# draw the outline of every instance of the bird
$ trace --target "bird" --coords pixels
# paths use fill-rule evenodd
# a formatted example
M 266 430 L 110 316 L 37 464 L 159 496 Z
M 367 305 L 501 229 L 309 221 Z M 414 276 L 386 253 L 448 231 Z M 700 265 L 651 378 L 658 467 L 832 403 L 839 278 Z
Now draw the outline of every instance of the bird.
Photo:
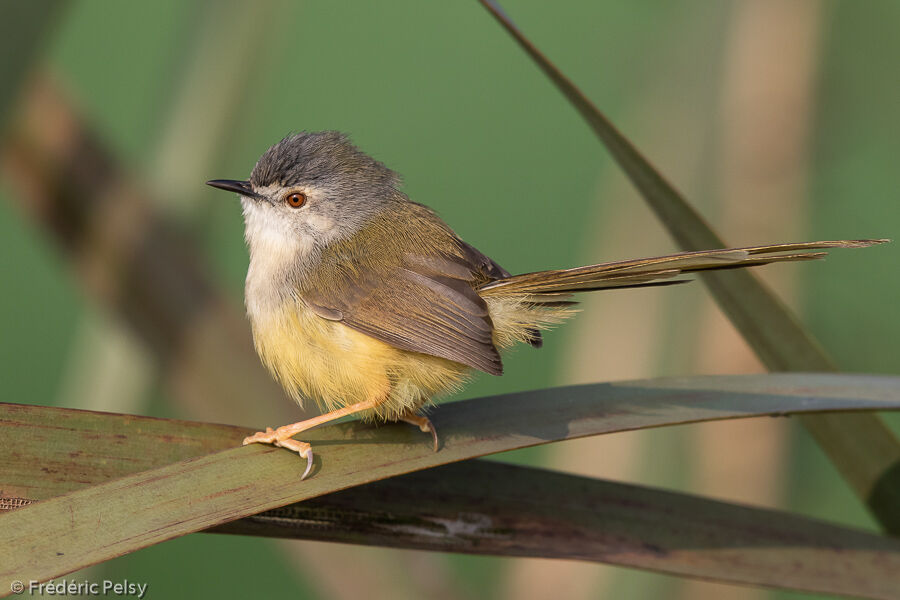
M 266 443 L 292 450 L 308 461 L 301 479 L 307 478 L 313 464 L 312 447 L 294 435 L 353 413 L 368 422 L 407 422 L 431 434 L 435 452 L 440 444 L 432 421 L 422 412 L 438 396 L 457 390 L 478 370 L 495 376 L 503 373 L 501 351 L 517 344 L 541 347 L 542 332 L 577 313 L 573 294 L 602 290 L 683 284 L 680 274 L 822 258 L 827 248 L 871 246 L 888 240 L 848 240 L 789 243 L 688 252 L 514 275 L 458 236 L 430 207 L 412 201 L 402 190 L 400 175 L 356 147 L 345 134 L 336 131 L 302 132 L 289 135 L 267 149 L 254 166 L 248 180 L 211 179 L 207 185 L 239 194 L 250 260 L 245 283 L 245 303 L 256 350 L 263 364 L 298 403 L 315 400 L 323 415 L 250 435 L 242 443 Z

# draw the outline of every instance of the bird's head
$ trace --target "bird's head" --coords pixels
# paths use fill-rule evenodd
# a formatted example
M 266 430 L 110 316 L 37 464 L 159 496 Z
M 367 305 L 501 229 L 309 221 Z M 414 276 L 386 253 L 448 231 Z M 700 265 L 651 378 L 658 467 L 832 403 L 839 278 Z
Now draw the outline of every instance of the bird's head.
M 348 238 L 364 226 L 372 217 L 391 204 L 406 199 L 397 191 L 399 176 L 384 165 L 362 152 L 338 131 L 291 134 L 268 149 L 257 162 L 248 180 L 210 180 L 207 185 L 238 193 L 241 199 L 248 243 L 252 253 L 255 247 L 274 246 L 309 248 L 321 248 L 335 241 Z

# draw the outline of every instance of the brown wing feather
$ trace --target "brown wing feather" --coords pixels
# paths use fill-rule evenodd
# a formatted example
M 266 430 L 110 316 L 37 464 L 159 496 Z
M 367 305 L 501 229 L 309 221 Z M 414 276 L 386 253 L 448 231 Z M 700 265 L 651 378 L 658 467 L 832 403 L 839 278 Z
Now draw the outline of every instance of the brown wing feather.
M 303 296 L 311 306 L 340 312 L 340 321 L 350 327 L 401 349 L 438 356 L 493 374 L 502 374 L 502 362 L 492 340 L 493 327 L 485 302 L 475 291 L 470 282 L 456 277 L 454 272 L 440 274 L 431 269 L 423 271 L 420 264 L 408 263 L 376 281 L 371 279 L 353 282 L 352 293 L 339 297 L 322 298 L 310 293 Z
M 339 321 L 354 329 L 398 348 L 445 358 L 496 375 L 502 374 L 502 361 L 493 341 L 493 325 L 485 302 L 476 290 L 476 286 L 509 274 L 492 261 L 460 240 L 426 208 L 419 207 L 416 219 L 388 220 L 389 226 L 381 228 L 375 223 L 365 246 L 336 247 L 324 255 L 320 271 L 329 273 L 328 285 L 312 285 L 299 293 L 305 302 L 322 317 Z M 398 222 L 408 224 L 398 229 Z

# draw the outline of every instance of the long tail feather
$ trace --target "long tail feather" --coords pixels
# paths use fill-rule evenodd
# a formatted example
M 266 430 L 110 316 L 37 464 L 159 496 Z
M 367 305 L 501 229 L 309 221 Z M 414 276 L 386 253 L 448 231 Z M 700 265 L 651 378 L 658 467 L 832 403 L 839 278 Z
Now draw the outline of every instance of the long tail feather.
M 640 287 L 678 283 L 683 280 L 663 281 L 684 273 L 741 268 L 779 262 L 814 260 L 824 257 L 827 253 L 810 251 L 834 248 L 859 248 L 889 242 L 885 239 L 870 239 L 792 243 L 680 253 L 657 257 L 604 263 L 568 269 L 543 271 L 513 276 L 488 283 L 478 289 L 481 296 L 528 295 L 530 301 L 537 302 L 557 301 L 573 292 L 592 291 L 611 288 Z

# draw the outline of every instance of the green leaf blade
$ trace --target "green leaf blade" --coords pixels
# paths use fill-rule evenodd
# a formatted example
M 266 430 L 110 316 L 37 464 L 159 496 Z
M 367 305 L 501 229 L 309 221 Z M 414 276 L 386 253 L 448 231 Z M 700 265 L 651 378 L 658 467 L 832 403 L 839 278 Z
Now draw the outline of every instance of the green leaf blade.
M 356 422 L 308 432 L 318 458 L 312 479 L 299 481 L 304 465 L 293 453 L 265 446 L 234 447 L 80 489 L 0 515 L 0 531 L 7 543 L 0 547 L 0 591 L 13 579 L 48 579 L 156 543 L 293 503 L 390 477 L 497 452 L 590 435 L 698 421 L 815 411 L 900 409 L 900 377 L 858 375 L 782 374 L 775 375 L 678 378 L 568 387 L 465 401 L 442 406 L 433 419 L 445 442 L 440 452 L 432 453 L 429 440 L 409 426 L 368 427 Z M 150 419 L 59 409 L 43 409 L 68 412 L 77 423 L 75 438 L 94 440 L 97 459 L 101 461 L 115 448 L 115 455 L 171 453 L 168 449 L 154 451 L 168 422 L 172 445 L 182 445 L 190 452 L 199 452 L 215 445 L 236 445 L 248 430 L 242 428 Z M 32 408 L 0 405 L 5 440 L 16 450 L 15 458 L 5 458 L 0 473 L 16 472 L 12 464 L 33 465 L 19 468 L 19 479 L 0 481 L 3 490 L 22 488 L 45 474 L 43 461 L 61 449 L 31 435 L 37 427 L 46 427 L 46 413 L 38 420 L 26 418 Z M 203 436 L 222 439 L 191 446 L 186 441 L 208 426 Z M 131 433 L 145 440 L 130 447 Z M 421 506 L 414 496 L 408 499 L 417 511 Z M 606 560 L 606 554 L 598 551 L 596 560 Z M 89 471 L 82 463 L 81 478 Z M 109 474 L 97 472 L 98 481 Z

